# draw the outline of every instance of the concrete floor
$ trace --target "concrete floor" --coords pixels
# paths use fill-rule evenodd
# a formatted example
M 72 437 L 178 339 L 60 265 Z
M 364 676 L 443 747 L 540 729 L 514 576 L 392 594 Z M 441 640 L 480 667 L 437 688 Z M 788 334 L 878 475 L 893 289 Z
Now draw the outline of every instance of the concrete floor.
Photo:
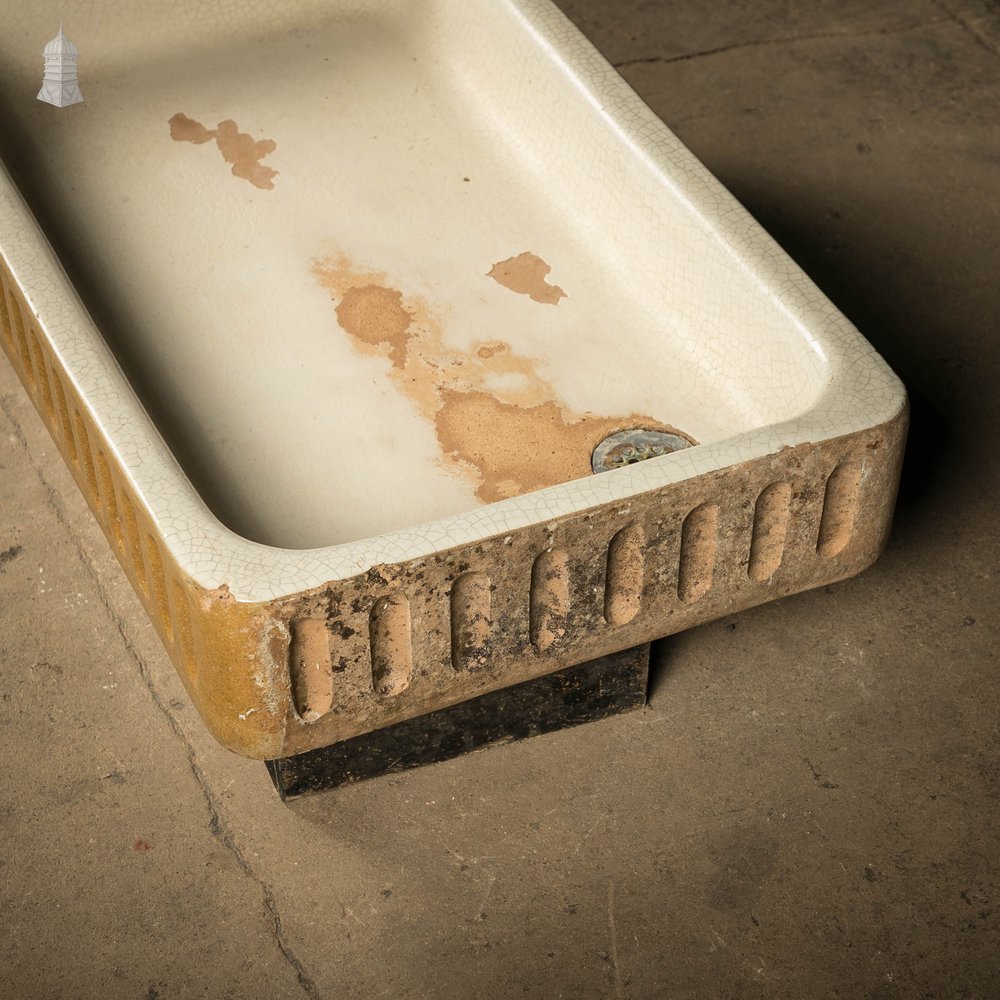
M 564 7 L 649 103 L 796 258 L 903 376 L 912 394 L 913 429 L 895 528 L 886 556 L 862 577 L 705 626 L 661 643 L 650 704 L 643 712 L 282 806 L 261 766 L 221 751 L 206 735 L 109 550 L 6 362 L 0 363 L 0 730 L 7 755 L 0 820 L 0 996 L 7 998 L 461 998 L 996 997 L 1000 988 L 1000 686 L 997 607 L 1000 348 L 1000 11 L 995 0 L 725 0 L 721 3 L 564 0 Z

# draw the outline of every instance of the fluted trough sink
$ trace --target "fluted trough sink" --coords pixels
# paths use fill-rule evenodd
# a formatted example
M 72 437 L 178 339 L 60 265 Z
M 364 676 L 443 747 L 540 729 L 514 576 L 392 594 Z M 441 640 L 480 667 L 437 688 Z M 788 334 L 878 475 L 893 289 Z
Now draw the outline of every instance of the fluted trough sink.
M 83 103 L 60 109 L 36 101 L 43 46 L 66 12 L 48 1 L 8 9 L 0 45 L 2 322 L 1 341 L 116 552 L 207 725 L 225 746 L 254 758 L 283 757 L 351 737 L 860 571 L 878 555 L 888 532 L 905 432 L 905 393 L 885 363 L 550 3 L 539 0 L 446 0 L 238 5 L 129 3 L 65 26 L 78 48 Z M 591 460 L 600 443 L 634 430 L 670 436 L 688 447 L 593 474 Z

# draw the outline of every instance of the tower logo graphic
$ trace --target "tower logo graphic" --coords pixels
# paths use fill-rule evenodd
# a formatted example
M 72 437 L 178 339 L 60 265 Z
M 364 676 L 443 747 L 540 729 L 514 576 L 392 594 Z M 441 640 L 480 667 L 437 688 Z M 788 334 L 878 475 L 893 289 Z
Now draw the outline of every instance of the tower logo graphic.
M 38 100 L 46 102 L 58 107 L 62 107 L 84 101 L 77 78 L 77 65 L 78 51 L 76 46 L 66 37 L 61 24 L 58 34 L 46 44 L 43 51 L 44 63 L 44 76 L 42 86 L 37 96 Z

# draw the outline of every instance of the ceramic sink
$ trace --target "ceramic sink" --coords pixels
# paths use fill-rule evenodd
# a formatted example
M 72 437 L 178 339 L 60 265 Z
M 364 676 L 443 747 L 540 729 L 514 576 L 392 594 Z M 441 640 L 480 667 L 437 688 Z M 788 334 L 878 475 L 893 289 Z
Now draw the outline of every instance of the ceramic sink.
M 905 391 L 871 347 L 548 0 L 297 0 L 281 5 L 136 2 L 106 5 L 7 2 L 0 44 L 1 341 L 120 560 L 206 723 L 221 743 L 246 756 L 271 759 L 317 748 L 860 571 L 879 555 L 891 520 L 906 424 Z M 82 102 L 64 108 L 37 101 L 42 49 L 61 21 L 78 50 Z

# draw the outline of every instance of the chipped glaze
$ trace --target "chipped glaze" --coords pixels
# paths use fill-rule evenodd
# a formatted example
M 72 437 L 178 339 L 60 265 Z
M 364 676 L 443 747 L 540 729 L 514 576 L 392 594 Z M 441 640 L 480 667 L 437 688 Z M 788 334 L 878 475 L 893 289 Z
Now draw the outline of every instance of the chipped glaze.
M 440 465 L 469 479 L 480 502 L 489 503 L 584 477 L 590 473 L 591 456 L 600 441 L 613 432 L 636 427 L 675 432 L 673 428 L 645 414 L 627 413 L 616 416 L 574 412 L 560 397 L 554 385 L 541 374 L 541 360 L 520 355 L 506 341 L 473 342 L 466 348 L 456 345 L 439 313 L 421 297 L 404 298 L 402 291 L 386 286 L 386 275 L 356 270 L 344 254 L 313 262 L 313 274 L 331 292 L 339 325 L 364 355 L 387 358 L 392 367 L 388 377 L 399 393 L 416 404 L 424 420 L 434 429 L 440 451 Z M 536 257 L 537 264 L 529 264 L 533 301 L 554 303 L 543 280 L 548 268 Z
M 878 554 L 889 525 L 906 421 L 903 387 L 872 348 L 547 0 L 260 4 L 234 9 L 192 4 L 189 20 L 150 2 L 109 6 L 73 32 L 88 57 L 88 102 L 75 108 L 12 107 L 16 135 L 72 166 L 73 190 L 32 171 L 13 137 L 3 145 L 25 188 L 0 171 L 1 343 L 39 408 L 210 728 L 225 745 L 250 756 L 273 757 L 334 741 L 858 571 Z M 587 475 L 591 440 L 632 421 L 682 429 L 701 445 L 600 475 Z M 22 31 L 0 38 L 0 83 L 7 102 L 37 76 L 37 60 L 18 53 L 21 34 L 46 36 L 58 7 L 45 1 L 17 13 Z M 524 465 L 517 438 L 544 448 L 546 428 L 573 459 Z M 174 57 L 173 71 L 148 77 L 147 58 Z M 46 218 L 58 258 L 27 206 Z M 213 138 L 231 168 L 198 147 Z M 506 452 L 490 435 L 507 425 Z
M 209 129 L 178 111 L 168 122 L 171 139 L 178 141 L 184 141 L 199 145 L 214 140 L 225 161 L 232 165 L 231 171 L 234 176 L 248 180 L 256 187 L 269 190 L 274 187 L 273 178 L 277 175 L 277 171 L 261 163 L 262 159 L 277 149 L 274 140 L 256 140 L 248 133 L 239 131 L 237 124 L 231 120 L 220 121 L 215 129 Z
M 527 250 L 514 257 L 495 263 L 487 275 L 511 291 L 529 296 L 533 301 L 554 305 L 558 304 L 559 300 L 566 297 L 566 291 L 546 279 L 552 268 L 537 255 Z

